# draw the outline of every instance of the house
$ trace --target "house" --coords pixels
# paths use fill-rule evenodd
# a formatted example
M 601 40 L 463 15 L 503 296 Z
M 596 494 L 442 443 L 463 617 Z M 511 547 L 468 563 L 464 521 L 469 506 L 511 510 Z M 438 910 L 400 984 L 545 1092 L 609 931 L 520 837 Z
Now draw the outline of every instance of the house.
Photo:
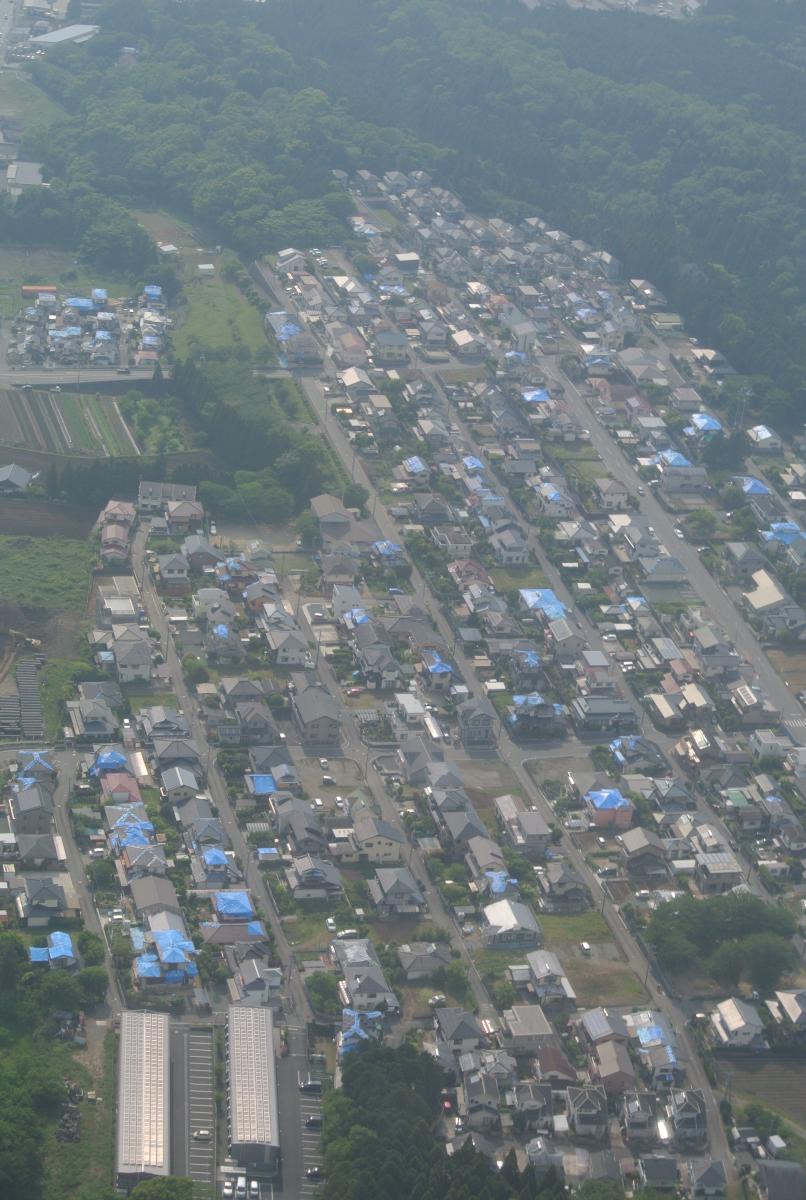
M 629 498 L 629 492 L 627 486 L 620 481 L 610 477 L 594 479 L 594 492 L 604 512 L 621 512 L 626 508 Z
M 720 894 L 731 890 L 744 881 L 744 873 L 740 864 L 729 850 L 720 850 L 709 853 L 700 853 L 695 855 L 695 879 L 700 891 L 706 894 Z
M 419 916 L 425 909 L 425 899 L 417 882 L 408 867 L 378 868 L 375 873 L 375 878 L 369 881 L 368 890 L 379 916 L 389 918 Z
M 285 667 L 300 667 L 304 666 L 309 655 L 309 650 L 307 642 L 301 631 L 294 629 L 269 629 L 266 637 L 275 665 Z
M 802 1164 L 795 1162 L 766 1160 L 758 1164 L 758 1178 L 761 1194 L 765 1200 L 803 1200 L 806 1195 L 806 1181 Z
M 782 1022 L 787 1029 L 800 1033 L 806 1030 L 806 989 L 797 989 L 793 990 L 776 991 L 775 996 Z
M 277 730 L 269 710 L 262 702 L 246 701 L 235 705 L 235 716 L 238 722 L 242 742 L 258 744 L 278 741 Z
M 724 548 L 724 560 L 733 578 L 740 582 L 749 582 L 755 573 L 763 569 L 765 565 L 766 559 L 759 549 L 751 543 L 745 542 L 726 542 Z
M 457 706 L 457 713 L 460 737 L 465 747 L 489 747 L 496 743 L 497 719 L 494 708 L 488 700 L 471 698 Z
M 173 501 L 196 501 L 196 487 L 192 485 L 146 481 L 142 480 L 139 485 L 137 506 L 139 513 L 149 515 L 163 513 L 168 502 Z
M 652 831 L 639 826 L 624 832 L 621 836 L 621 850 L 629 871 L 633 874 L 646 879 L 665 878 L 668 873 L 665 848 L 660 838 Z
M 487 1038 L 475 1016 L 461 1008 L 455 1007 L 442 1007 L 435 1010 L 434 1019 L 437 1041 L 447 1046 L 457 1055 L 475 1050 L 487 1042 Z
M 541 944 L 542 938 L 540 927 L 534 915 L 526 904 L 508 899 L 503 899 L 488 905 L 482 909 L 482 935 L 486 945 L 491 948 L 528 948 L 537 947 Z
M 54 836 L 49 834 L 21 834 L 16 837 L 17 859 L 17 865 L 24 870 L 46 870 L 56 868 L 64 859 L 64 852 L 61 845 L 57 846 Z
M 332 952 L 342 971 L 344 978 L 339 987 L 343 1002 L 358 1012 L 369 1012 L 375 1010 L 396 1012 L 399 1007 L 397 998 L 389 986 L 376 953 L 369 940 L 357 938 L 335 941 L 332 946 Z
M 559 1090 L 566 1089 L 569 1084 L 575 1084 L 578 1079 L 578 1073 L 560 1046 L 555 1044 L 545 1043 L 537 1051 L 535 1057 L 535 1074 L 540 1082 L 546 1083 Z
M 515 1005 L 503 1011 L 503 1027 L 507 1045 L 513 1053 L 524 1055 L 536 1052 L 543 1043 L 556 1043 L 556 1034 L 539 1004 L 526 1005 Z
M 547 649 L 558 663 L 572 664 L 587 647 L 587 643 L 584 637 L 573 628 L 570 621 L 563 617 L 558 619 L 550 621 L 547 627 L 545 637 Z
M 688 1189 L 691 1196 L 696 1200 L 719 1200 L 726 1195 L 727 1187 L 727 1178 L 724 1164 L 721 1159 L 700 1159 L 687 1162 Z
M 448 559 L 466 559 L 470 554 L 473 547 L 473 538 L 469 529 L 458 525 L 442 525 L 434 527 L 431 531 L 431 537 L 434 545 L 446 555 Z
M 532 861 L 544 860 L 551 838 L 551 830 L 542 815 L 533 809 L 526 810 L 516 798 L 509 793 L 495 798 L 494 803 L 498 820 L 512 849 Z
M 68 915 L 68 906 L 64 889 L 53 877 L 27 875 L 24 880 L 23 890 L 17 897 L 16 901 L 19 918 L 31 928 L 40 928 L 46 926 L 54 919 Z
M 276 990 L 277 984 L 275 980 L 276 968 L 269 968 L 257 959 L 250 957 L 241 962 L 234 977 L 235 989 L 238 1004 L 247 1007 L 264 1006 L 270 1002 L 272 991 Z
M 353 830 L 353 838 L 360 860 L 378 864 L 399 862 L 405 841 L 403 834 L 396 827 L 368 812 L 356 819 Z
M 500 1095 L 498 1081 L 493 1077 L 485 1073 L 474 1071 L 464 1076 L 462 1084 L 462 1098 L 460 1102 L 460 1114 L 470 1128 L 478 1130 L 491 1129 L 500 1126 Z
M 559 489 L 555 483 L 548 481 L 543 481 L 533 489 L 540 512 L 548 519 L 558 521 L 566 521 L 574 517 L 576 513 L 576 507 L 573 501 Z
M 666 1110 L 673 1129 L 676 1141 L 680 1144 L 694 1144 L 704 1142 L 707 1136 L 707 1113 L 704 1095 L 700 1090 L 673 1088 L 670 1092 Z
M 452 960 L 450 945 L 443 943 L 413 942 L 401 944 L 397 949 L 397 956 L 407 983 L 410 983 L 432 978 L 437 972 L 445 969 Z
M 208 567 L 213 567 L 222 561 L 222 554 L 213 547 L 203 535 L 191 534 L 182 542 L 182 553 L 192 571 L 199 572 Z
M 529 953 L 525 958 L 529 972 L 531 988 L 541 1005 L 546 1006 L 556 1005 L 559 1006 L 576 1006 L 576 995 L 570 982 L 565 974 L 560 960 L 554 953 L 544 950 L 537 950 Z
M 319 525 L 319 531 L 323 541 L 342 541 L 348 533 L 352 522 L 352 516 L 339 499 L 329 494 L 322 494 L 312 498 L 310 504 L 311 510 Z
M 286 838 L 294 854 L 299 855 L 320 855 L 326 851 L 327 840 L 316 815 L 312 810 L 308 802 L 301 799 L 294 798 L 286 801 L 277 807 L 278 832 Z
M 16 464 L 8 464 L 0 467 L 0 494 L 8 496 L 21 495 L 27 488 L 33 477 L 25 468 Z
M 652 1092 L 626 1091 L 622 1097 L 621 1128 L 625 1142 L 653 1142 L 657 1134 L 657 1121 L 658 1097 Z
M 579 1020 L 578 1025 L 580 1030 L 591 1045 L 595 1046 L 611 1040 L 620 1041 L 626 1045 L 629 1039 L 629 1031 L 623 1018 L 618 1014 L 602 1007 L 584 1011 Z
M 597 1045 L 594 1052 L 593 1071 L 600 1081 L 608 1097 L 621 1095 L 635 1087 L 635 1073 L 627 1047 L 621 1042 L 614 1040 L 608 1040 Z
M 308 854 L 292 859 L 292 865 L 285 872 L 287 882 L 295 900 L 302 899 L 324 900 L 342 893 L 341 873 L 333 864 Z
M 174 553 L 158 555 L 156 560 L 160 583 L 165 590 L 171 594 L 181 594 L 188 589 L 189 564 L 183 553 Z
M 125 846 L 120 857 L 128 881 L 148 875 L 165 876 L 167 869 L 165 852 L 162 846 L 150 844 L 142 845 L 136 845 Z
M 46 787 L 38 783 L 33 783 L 26 787 L 13 786 L 9 802 L 9 814 L 15 835 L 30 834 L 47 834 L 52 831 L 54 807 L 51 795 Z
M 201 503 L 194 500 L 184 500 L 168 500 L 165 505 L 165 515 L 172 534 L 179 533 L 201 528 L 204 520 L 204 509 Z
M 172 766 L 165 770 L 161 776 L 162 788 L 166 798 L 171 805 L 180 805 L 198 793 L 199 785 L 193 771 L 183 766 Z
M 729 1048 L 745 1048 L 761 1040 L 763 1033 L 763 1023 L 756 1009 L 740 998 L 733 997 L 718 1004 L 711 1016 L 711 1023 L 717 1045 Z
M 302 740 L 309 744 L 328 746 L 338 745 L 340 738 L 340 718 L 336 702 L 322 685 L 304 684 L 295 690 L 291 697 L 292 715 Z
M 161 771 L 171 766 L 183 766 L 198 772 L 201 765 L 201 760 L 197 744 L 190 738 L 158 738 L 154 739 L 153 755 L 154 761 Z
M 530 1082 L 517 1082 L 512 1089 L 507 1091 L 505 1097 L 508 1107 L 519 1115 L 519 1121 L 529 1131 L 539 1130 L 550 1131 L 553 1126 L 553 1115 L 554 1109 L 552 1088 L 548 1085 Z
M 237 676 L 228 676 L 220 678 L 218 688 L 224 708 L 233 709 L 240 703 L 253 702 L 260 702 L 265 700 L 266 695 L 261 681 Z
M 186 718 L 176 710 L 159 705 L 140 709 L 137 720 L 141 731 L 143 741 L 152 743 L 157 738 L 186 737 L 189 733 L 189 727 Z
M 632 824 L 634 809 L 633 803 L 616 788 L 603 788 L 589 790 L 583 798 L 589 821 L 598 829 L 606 828 L 625 830 Z
M 574 867 L 563 860 L 550 862 L 537 875 L 537 880 L 541 893 L 540 907 L 548 912 L 561 913 L 581 912 L 589 907 L 589 896 L 586 886 Z
M 129 888 L 136 911 L 141 916 L 149 916 L 156 912 L 165 911 L 181 914 L 181 906 L 173 883 L 167 878 L 157 875 L 145 875 L 130 881 Z
M 492 535 L 489 540 L 496 561 L 503 566 L 517 566 L 529 564 L 529 547 L 519 530 L 507 529 Z
M 151 680 L 152 648 L 147 633 L 137 627 L 115 625 L 110 649 L 114 657 L 117 678 L 120 683 L 126 683 Z
M 638 724 L 638 719 L 632 706 L 627 699 L 615 697 L 581 696 L 574 699 L 569 707 L 571 720 L 578 733 L 632 732 Z
M 639 1172 L 639 1177 L 644 1188 L 656 1191 L 676 1191 L 678 1186 L 678 1166 L 677 1159 L 670 1155 L 647 1155 L 639 1158 L 638 1162 Z
M 608 1130 L 609 1118 L 606 1094 L 600 1086 L 569 1086 L 566 1091 L 566 1103 L 569 1125 L 574 1134 L 579 1137 L 602 1139 Z

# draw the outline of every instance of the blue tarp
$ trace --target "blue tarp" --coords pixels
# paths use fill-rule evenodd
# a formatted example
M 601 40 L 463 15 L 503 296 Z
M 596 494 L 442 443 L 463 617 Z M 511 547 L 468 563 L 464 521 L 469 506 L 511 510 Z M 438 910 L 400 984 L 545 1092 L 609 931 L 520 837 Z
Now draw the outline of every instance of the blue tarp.
M 227 865 L 228 861 L 226 853 L 220 848 L 216 847 L 210 847 L 203 852 L 201 857 L 205 865 L 214 867 Z
M 254 920 L 247 923 L 247 930 L 253 937 L 264 939 L 267 937 L 265 928 L 262 922 L 258 920 Z
M 653 461 L 656 465 L 663 464 L 669 467 L 676 468 L 690 467 L 692 464 L 683 454 L 678 451 L 670 449 L 666 449 L 659 452 L 655 457 Z
M 519 594 L 525 605 L 531 611 L 537 611 L 542 613 L 551 620 L 559 619 L 565 616 L 567 612 L 566 606 L 562 603 L 551 589 L 520 589 Z
M 219 915 L 234 918 L 245 918 L 253 916 L 255 911 L 249 893 L 245 891 L 228 891 L 216 893 L 213 898 L 214 908 Z
M 612 788 L 597 790 L 592 790 L 586 793 L 585 800 L 599 811 L 611 811 L 631 807 L 631 803 L 618 789 Z
M 126 770 L 128 767 L 128 761 L 125 755 L 115 750 L 106 750 L 99 753 L 96 757 L 94 764 L 90 767 L 89 772 L 92 776 L 110 771 L 115 771 Z
M 735 476 L 733 482 L 740 487 L 743 493 L 747 495 L 770 495 L 770 488 L 760 480 L 754 477 L 748 476 Z
M 505 358 L 510 360 L 521 361 L 526 361 L 527 356 L 524 352 L 512 350 L 505 352 Z
M 806 536 L 806 535 L 794 521 L 774 522 L 768 530 L 760 532 L 762 539 L 767 542 L 774 542 L 784 546 L 789 546 Z
M 278 790 L 276 781 L 272 774 L 246 774 L 247 788 L 252 795 L 259 796 L 273 795 Z
M 452 672 L 452 667 L 441 659 L 440 655 L 434 650 L 428 650 L 423 655 L 423 661 L 428 670 L 433 674 L 444 674 Z
M 70 307 L 80 311 L 93 311 L 96 307 L 92 299 L 79 297 L 66 298 L 64 302 L 65 307 Z
M 463 465 L 467 471 L 482 471 L 485 469 L 483 464 L 477 457 L 470 455 L 463 456 Z
M 510 877 L 506 871 L 501 871 L 487 870 L 484 875 L 490 882 L 489 890 L 492 895 L 501 895 L 505 893 L 509 885 L 516 886 L 518 881 Z
M 543 697 L 537 692 L 533 692 L 528 694 L 513 695 L 513 705 L 518 708 L 538 708 L 546 703 Z
M 380 1040 L 383 1032 L 383 1014 L 379 1011 L 359 1011 L 349 1008 L 344 1008 L 342 1014 L 342 1027 L 338 1051 L 340 1057 L 361 1048 L 372 1041 Z
M 226 639 L 229 635 L 229 628 L 226 624 L 220 623 L 215 626 L 213 631 L 216 637 L 223 639 Z
M 75 959 L 75 954 L 72 939 L 69 933 L 62 931 L 54 931 L 48 935 L 48 949 L 51 959 L 57 960 L 62 959 Z
M 360 625 L 370 622 L 370 616 L 364 609 L 358 607 L 349 610 L 345 613 L 343 618 L 345 622 L 349 622 L 353 625 Z
M 547 404 L 550 400 L 550 393 L 545 389 L 540 388 L 521 391 L 521 395 L 525 403 L 530 404 Z
M 541 666 L 541 659 L 537 651 L 516 651 L 515 656 L 518 662 L 520 669 L 529 668 L 536 669 Z
M 290 340 L 302 332 L 301 327 L 292 321 L 286 321 L 275 334 L 277 340 L 283 343 Z
M 158 957 L 161 963 L 173 965 L 189 962 L 189 956 L 197 953 L 193 943 L 182 931 L 173 929 L 153 931 L 152 936 Z
M 92 301 L 96 303 L 105 303 L 108 298 L 108 293 L 106 289 L 102 288 L 93 288 L 91 294 Z
M 148 953 L 142 955 L 135 960 L 135 971 L 138 978 L 149 979 L 157 979 L 161 977 L 160 963 L 156 955 Z
M 402 555 L 403 551 L 401 546 L 389 540 L 384 540 L 373 543 L 372 549 L 382 557 L 394 557 Z
M 95 333 L 94 340 L 97 343 L 107 343 L 112 341 L 111 334 L 105 330 L 99 330 Z
M 47 947 L 29 947 L 29 958 L 31 962 L 48 962 L 50 959 L 49 951 Z
M 721 432 L 722 428 L 721 423 L 714 417 L 709 414 L 700 412 L 692 414 L 691 419 L 691 424 L 697 432 Z
M 426 472 L 428 468 L 421 458 L 417 456 L 413 456 L 403 460 L 403 466 L 409 474 L 418 474 Z
M 146 284 L 143 290 L 143 294 L 149 299 L 152 300 L 159 299 L 162 295 L 162 286 L 151 284 Z

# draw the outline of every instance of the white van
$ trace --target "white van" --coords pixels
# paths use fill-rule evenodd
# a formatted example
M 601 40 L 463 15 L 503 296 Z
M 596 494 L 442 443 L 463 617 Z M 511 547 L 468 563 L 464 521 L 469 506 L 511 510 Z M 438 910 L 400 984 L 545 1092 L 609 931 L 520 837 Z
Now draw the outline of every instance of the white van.
M 582 941 L 579 945 L 580 950 L 583 955 L 587 957 L 591 955 L 591 946 L 587 941 Z
M 237 1177 L 235 1192 L 236 1200 L 246 1200 L 247 1192 L 247 1183 L 245 1175 L 242 1175 Z

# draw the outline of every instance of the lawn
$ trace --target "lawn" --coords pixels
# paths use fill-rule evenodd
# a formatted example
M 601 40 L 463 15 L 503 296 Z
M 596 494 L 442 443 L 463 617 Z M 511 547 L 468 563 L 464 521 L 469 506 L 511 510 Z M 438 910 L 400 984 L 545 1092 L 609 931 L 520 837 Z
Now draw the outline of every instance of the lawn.
M 569 958 L 563 961 L 567 975 L 575 991 L 580 1008 L 605 1005 L 624 1006 L 644 1003 L 647 998 L 647 992 L 638 978 L 624 963 L 609 961 L 594 961 L 582 958 L 574 959 Z
M 177 702 L 175 695 L 169 692 L 150 692 L 142 690 L 141 685 L 123 685 L 122 691 L 131 708 L 132 712 L 136 713 L 142 708 L 153 706 L 163 706 L 167 708 L 176 708 Z
M 514 566 L 506 567 L 500 566 L 490 569 L 490 575 L 498 591 L 502 593 L 515 589 L 528 588 L 544 588 L 548 586 L 548 582 L 543 572 L 538 566 L 532 564 L 522 567 Z
M 16 537 L 1 536 L 0 541 L 0 601 L 27 606 L 58 610 L 83 610 L 86 602 L 94 556 L 93 550 L 87 542 L 71 539 Z
M 0 112 L 7 116 L 18 116 L 24 123 L 52 119 L 63 114 L 63 109 L 57 104 L 49 99 L 33 82 L 18 71 L 8 69 L 0 73 Z
M 45 1142 L 45 1162 L 42 1200 L 70 1200 L 93 1187 L 110 1189 L 113 1169 L 116 1059 L 117 1045 L 115 1035 L 110 1030 L 105 1037 L 102 1063 L 97 1067 L 89 1067 L 86 1051 L 68 1061 L 66 1073 L 87 1090 L 94 1090 L 98 1097 L 96 1102 L 83 1101 L 80 1106 L 81 1138 L 76 1143 L 58 1142 L 50 1129 Z
M 583 940 L 592 945 L 610 941 L 612 936 L 609 928 L 602 914 L 598 912 L 586 912 L 577 914 L 555 915 L 548 914 L 540 916 L 540 921 L 543 931 L 545 944 L 549 947 L 569 945 L 577 945 Z
M 186 306 L 173 340 L 175 352 L 179 358 L 185 358 L 194 348 L 205 347 L 212 349 L 223 348 L 232 349 L 235 343 L 241 343 L 254 353 L 268 347 L 261 314 L 248 302 L 235 285 L 227 282 L 217 275 L 209 279 L 188 281 L 185 290 Z
M 86 678 L 91 669 L 80 660 L 48 658 L 39 675 L 39 693 L 46 731 L 49 737 L 59 736 L 64 722 L 62 705 L 68 699 L 74 697 L 76 679 L 82 676 Z
M 94 271 L 75 259 L 75 254 L 51 249 L 23 249 L 4 247 L 0 249 L 0 310 L 7 316 L 14 314 L 21 306 L 20 288 L 24 284 L 48 284 L 59 285 L 67 295 L 86 294 L 94 287 L 106 287 L 111 297 L 124 297 L 129 294 L 131 285 L 124 276 L 106 270 Z M 0 73 L 0 82 L 8 76 Z M 0 101 L 0 111 L 4 110 Z

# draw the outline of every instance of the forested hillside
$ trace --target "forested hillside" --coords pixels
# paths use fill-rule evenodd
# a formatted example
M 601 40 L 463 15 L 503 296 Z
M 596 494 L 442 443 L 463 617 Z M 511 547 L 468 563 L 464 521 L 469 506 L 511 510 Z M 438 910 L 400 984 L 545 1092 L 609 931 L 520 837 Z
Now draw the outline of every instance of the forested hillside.
M 248 256 L 287 244 L 321 244 L 345 238 L 349 199 L 332 181 L 331 169 L 425 167 L 479 210 L 536 214 L 619 255 L 631 274 L 654 279 L 686 317 L 691 329 L 716 344 L 755 383 L 755 408 L 790 428 L 801 421 L 806 379 L 806 5 L 803 0 L 712 0 L 702 17 L 688 23 L 556 8 L 531 12 L 513 0 L 277 0 L 267 5 L 212 0 L 117 0 L 102 16 L 102 35 L 83 46 L 63 49 L 36 66 L 37 81 L 66 107 L 71 117 L 30 146 L 64 182 L 53 189 L 51 209 L 67 190 L 74 204 L 81 191 L 181 211 Z M 138 63 L 120 65 L 121 45 L 138 47 Z

